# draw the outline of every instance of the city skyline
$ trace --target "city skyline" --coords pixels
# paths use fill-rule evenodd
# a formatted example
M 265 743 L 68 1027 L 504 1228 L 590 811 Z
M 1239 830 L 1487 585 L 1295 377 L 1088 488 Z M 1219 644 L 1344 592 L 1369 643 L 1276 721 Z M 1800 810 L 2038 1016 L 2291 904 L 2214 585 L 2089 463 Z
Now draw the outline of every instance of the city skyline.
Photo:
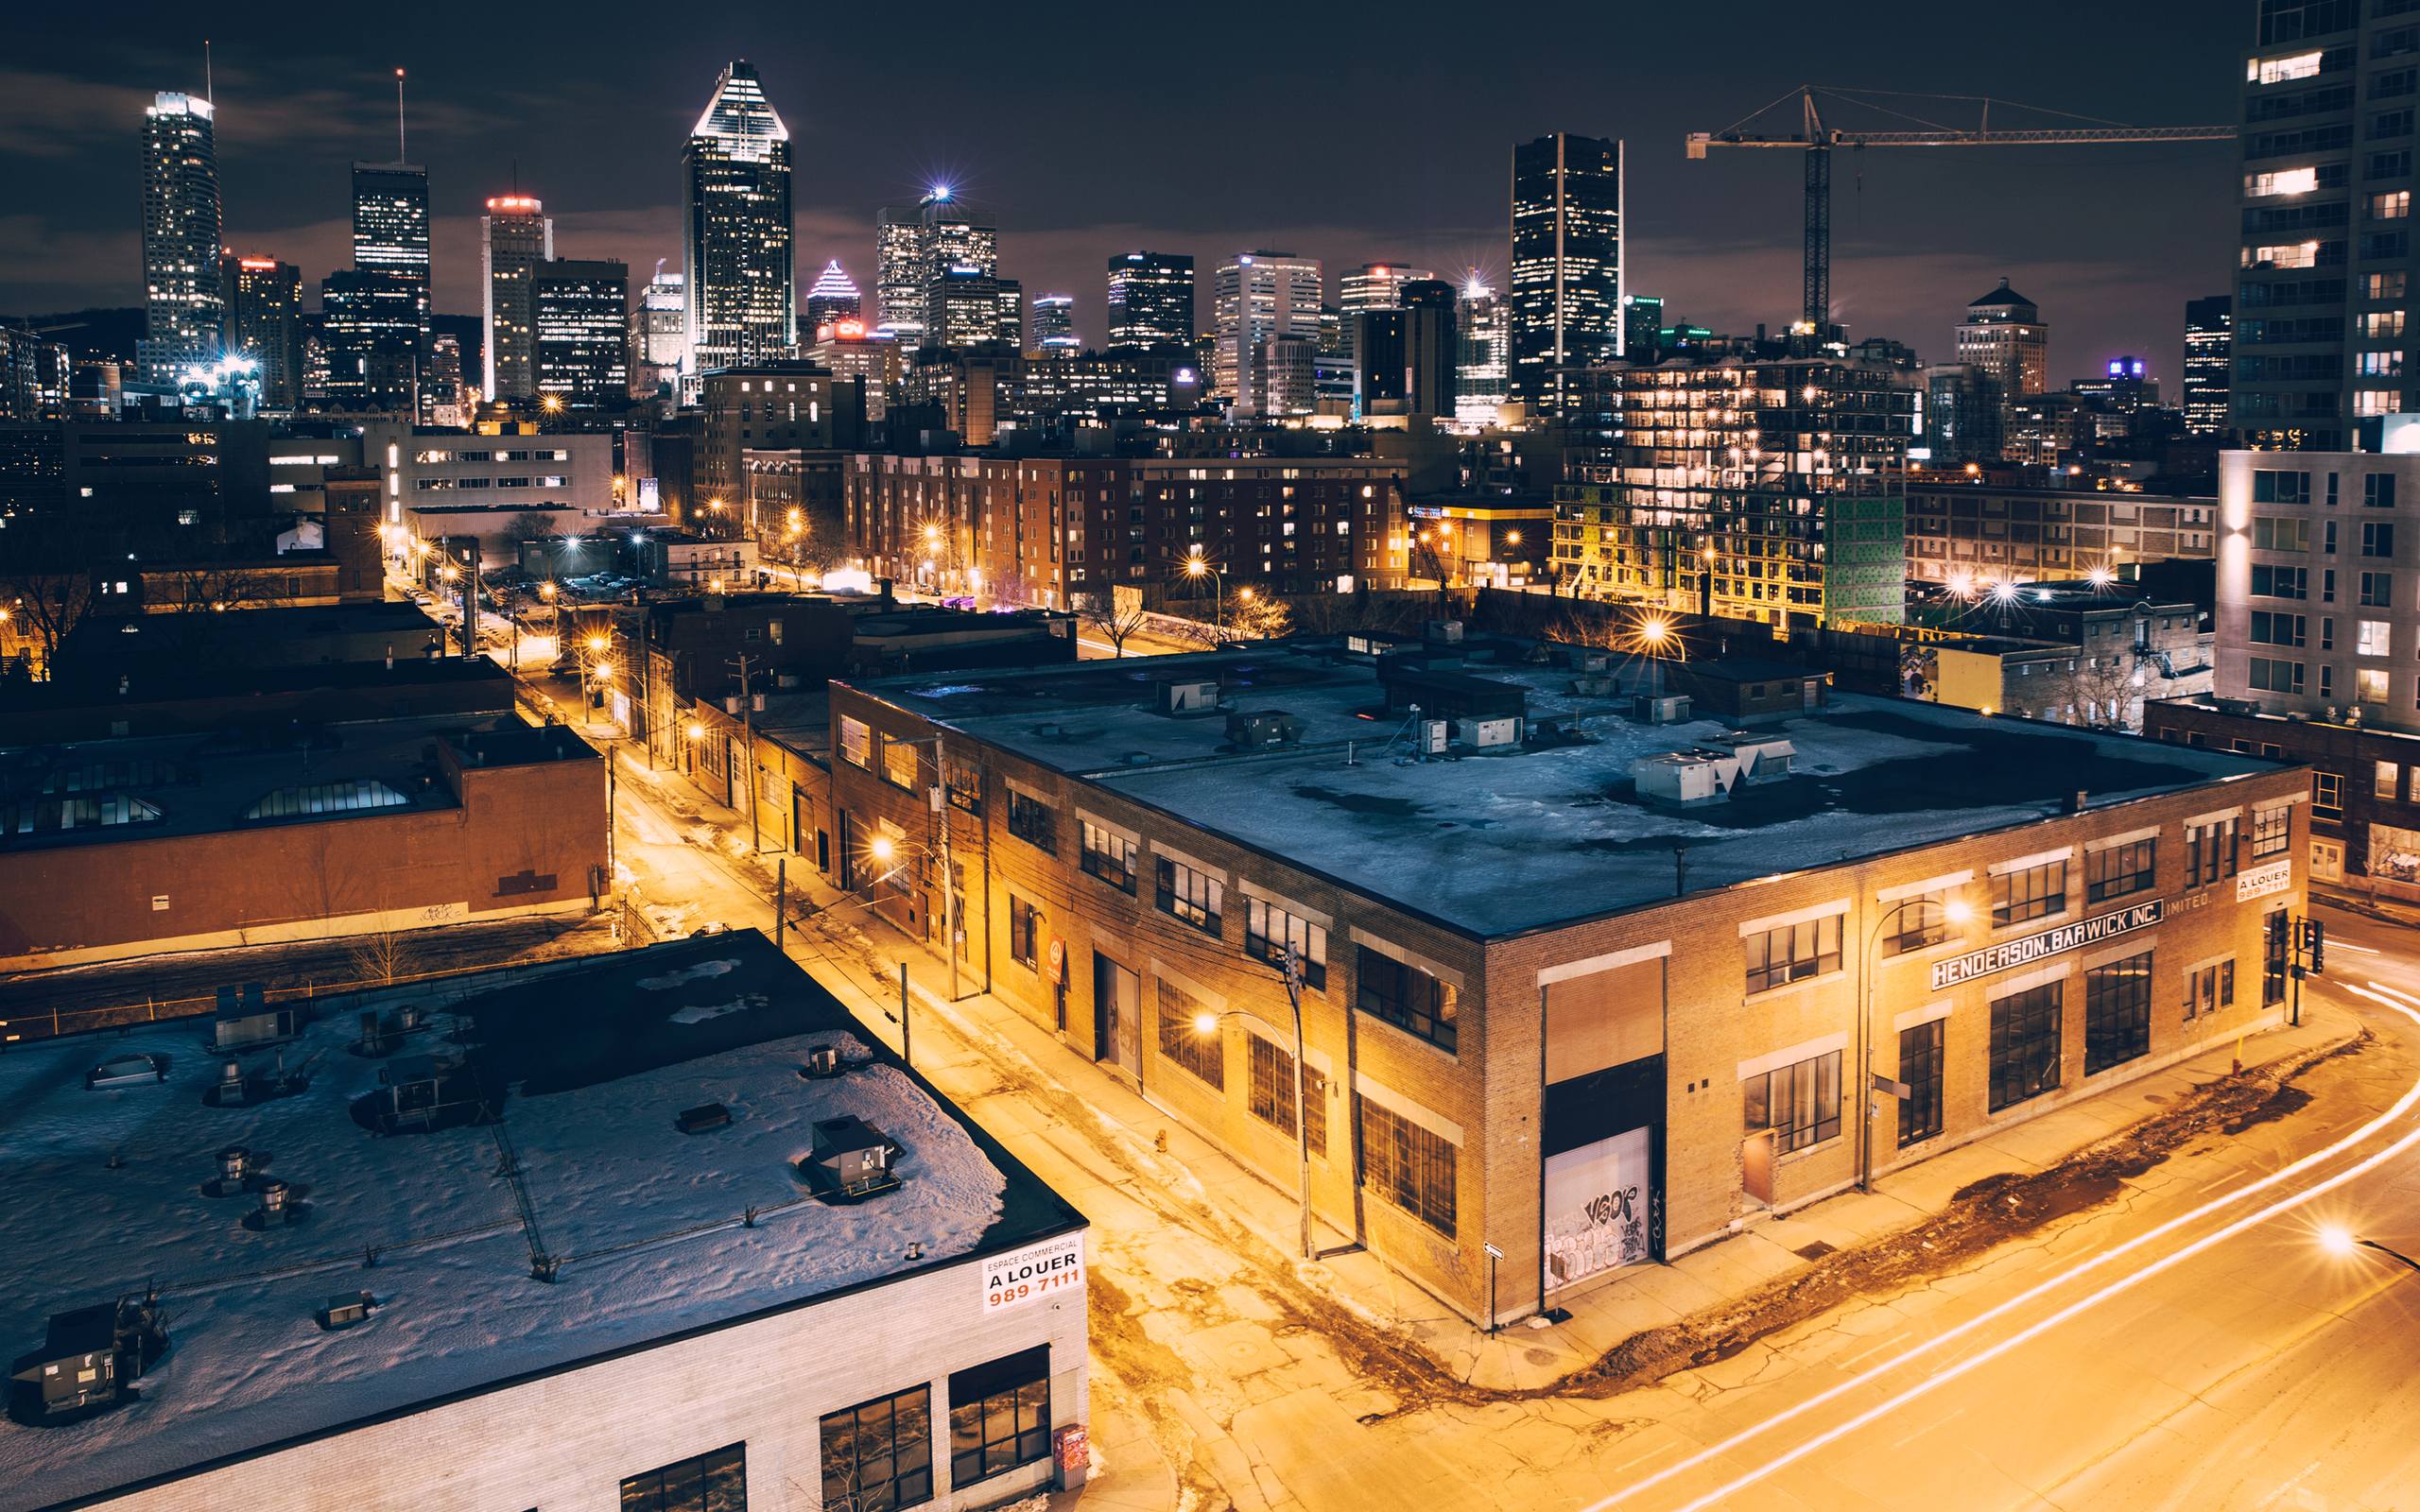
M 1505 156 L 1510 145 L 1556 129 L 1624 139 L 1632 179 L 1629 287 L 1665 297 L 1669 317 L 1742 332 L 1790 318 L 1798 235 L 1795 166 L 1771 154 L 1685 165 L 1679 138 L 1741 117 L 1804 72 L 1865 86 L 2000 94 L 2049 108 L 2157 124 L 2231 120 L 2236 60 L 2250 39 L 2241 23 L 2163 29 L 2138 18 L 2099 23 L 2144 42 L 2056 70 L 2057 6 L 2034 31 L 1975 61 L 1981 20 L 1927 18 L 1869 57 L 1849 58 L 1817 28 L 1779 23 L 1755 58 L 1673 65 L 1608 97 L 1586 82 L 1605 71 L 1547 60 L 1455 117 L 1451 137 L 1417 134 L 1376 154 L 1349 141 L 1233 185 L 1153 170 L 1154 155 L 1201 150 L 1166 133 L 1109 131 L 1078 170 L 1051 147 L 1121 107 L 1157 109 L 1123 83 L 1069 107 L 1052 132 L 982 123 L 973 82 L 908 123 L 851 106 L 868 83 L 818 66 L 783 37 L 723 26 L 671 40 L 601 92 L 494 76 L 479 57 L 306 56 L 239 21 L 215 37 L 228 245 L 299 264 L 308 283 L 343 264 L 343 164 L 390 155 L 392 66 L 411 70 L 412 153 L 431 165 L 437 309 L 449 315 L 479 310 L 477 221 L 485 198 L 521 184 L 548 199 L 566 256 L 679 260 L 680 148 L 700 84 L 732 57 L 751 58 L 797 136 L 797 287 L 831 258 L 871 268 L 875 212 L 944 180 L 1002 232 L 1004 274 L 1098 301 L 1105 257 L 1138 246 L 1186 251 L 1201 266 L 1253 246 L 1286 246 L 1339 268 L 1392 258 L 1505 279 Z M 1836 195 L 1836 307 L 1852 338 L 1893 336 L 1937 361 L 1964 302 L 2006 275 L 2031 290 L 2060 335 L 2050 354 L 2054 382 L 2100 371 L 2111 355 L 2142 352 L 2172 385 L 2181 369 L 2184 301 L 2224 290 L 2231 162 L 2224 150 L 2187 146 L 1843 158 Z M 47 17 L 15 75 L 17 129 L 0 132 L 26 209 L 0 222 L 0 309 L 16 315 L 139 302 L 138 261 L 110 182 L 133 187 L 140 167 L 114 115 L 163 89 L 199 87 L 199 56 L 164 50 L 156 30 L 140 46 Z M 1367 49 L 1406 90 L 1459 57 L 1423 52 L 1412 29 Z M 1716 41 L 1712 29 L 1678 19 L 1653 26 L 1675 57 L 1696 57 Z M 2067 203 L 2096 207 L 2088 232 L 2055 213 Z M 2165 66 L 2130 72 L 2120 60 L 2147 55 Z M 998 57 L 1027 44 L 1002 36 Z

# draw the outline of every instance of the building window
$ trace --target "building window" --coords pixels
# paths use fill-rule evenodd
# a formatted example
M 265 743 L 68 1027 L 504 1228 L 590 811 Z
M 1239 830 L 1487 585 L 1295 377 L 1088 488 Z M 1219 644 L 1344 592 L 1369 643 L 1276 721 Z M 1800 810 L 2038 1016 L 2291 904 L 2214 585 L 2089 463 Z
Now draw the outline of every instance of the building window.
M 2247 638 L 2254 644 L 2292 647 L 2304 646 L 2307 637 L 2307 617 L 2301 614 L 2255 610 L 2250 614 Z
M 2090 1075 L 2145 1055 L 2149 1050 L 2152 952 L 2146 951 L 2123 959 L 2085 970 L 2085 1074 Z
M 1038 968 L 1040 940 L 1044 932 L 1044 916 L 1041 910 L 1012 893 L 1010 902 L 1010 950 L 1012 960 L 1030 970 Z
M 1824 917 L 1749 935 L 1742 939 L 1745 954 L 1745 991 L 1751 995 L 1841 969 L 1842 915 L 1829 914 Z
M 1216 1025 L 1216 1019 L 1202 1004 L 1161 976 L 1155 979 L 1158 995 L 1160 1054 L 1211 1087 L 1224 1091 L 1223 1052 L 1224 1035 Z M 1208 1017 L 1213 1025 L 1205 1032 L 1197 1022 Z
M 1047 1345 L 1043 1345 L 951 1375 L 949 1381 L 951 1480 L 954 1490 L 1049 1457 L 1051 1424 Z M 826 1498 L 827 1508 L 842 1505 Z
M 1988 1109 L 1994 1113 L 2058 1088 L 2061 1078 L 2061 1039 L 2064 981 L 2054 981 L 1994 1001 L 1991 1007 Z
M 1902 1148 L 1940 1134 L 1943 1128 L 1944 1040 L 1946 1019 L 1938 1019 L 1900 1031 L 1898 1079 L 1910 1087 L 1910 1094 L 1900 1101 L 1898 1143 Z
M 932 1499 L 929 1387 L 922 1386 L 826 1416 L 820 1420 L 822 1473 L 822 1506 L 880 1512 L 920 1504 Z
M 620 1481 L 620 1512 L 746 1512 L 745 1444 L 736 1444 Z
M 1995 875 L 1992 879 L 1993 924 L 1999 927 L 2054 915 L 2066 909 L 2067 860 L 2063 858 Z
M 1384 1200 L 1426 1223 L 1450 1238 L 1456 1229 L 1456 1147 L 1443 1138 L 1366 1098 L 1357 1098 L 1364 1185 Z
M 1749 1077 L 1743 1083 L 1744 1127 L 1750 1132 L 1772 1129 L 1775 1153 L 1794 1152 L 1837 1137 L 1841 1128 L 1841 1053 L 1837 1051 Z
M 950 757 L 945 759 L 943 765 L 947 797 L 950 803 L 970 815 L 981 816 L 981 770 L 974 764 L 959 758 Z
M 2357 622 L 2356 652 L 2359 656 L 2382 658 L 2391 655 L 2391 627 L 2389 622 L 2364 619 Z
M 1938 944 L 1947 937 L 1945 894 L 1937 891 L 1890 903 L 1895 932 L 1887 936 L 1893 956 Z
M 380 780 L 360 779 L 332 782 L 300 785 L 277 789 L 257 799 L 246 809 L 242 817 L 253 820 L 301 816 L 408 806 L 411 800 L 406 795 Z
M 2189 971 L 2186 973 L 2184 1018 L 2188 1021 L 2232 1005 L 2234 1000 L 2234 962 L 2230 959 Z
M 2095 903 L 2154 886 L 2156 837 L 2150 837 L 2088 851 L 2085 856 L 2086 902 Z
M 885 780 L 894 786 L 912 792 L 918 788 L 919 760 L 915 743 L 885 737 L 883 749 Z
M 861 768 L 871 768 L 871 732 L 868 724 L 852 717 L 844 716 L 840 720 L 840 748 L 843 759 Z
M 2251 656 L 2248 660 L 2248 681 L 2254 690 L 2283 694 L 2301 695 L 2305 686 L 2305 662 Z
M 1131 895 L 1136 891 L 1135 842 L 1123 835 L 1103 828 L 1087 819 L 1081 822 L 1081 850 L 1080 864 L 1082 870 Z
M 1162 911 L 1216 937 L 1221 931 L 1222 885 L 1214 878 L 1189 865 L 1163 856 L 1156 858 L 1156 906 Z
M 1259 1034 L 1249 1034 L 1246 1039 L 1249 1054 L 1248 1107 L 1253 1114 L 1291 1139 L 1295 1132 L 1294 1056 Z M 1325 1078 L 1315 1067 L 1303 1067 L 1302 1102 L 1307 1146 L 1313 1155 L 1325 1158 Z
M 2285 852 L 2290 847 L 2291 804 L 2274 804 L 2254 809 L 2251 835 L 2251 853 L 2255 860 Z
M 1011 789 L 1009 797 L 1009 831 L 1013 835 L 1047 853 L 1055 853 L 1054 812 L 1050 806 L 1018 790 Z
M 2189 889 L 2204 885 L 2235 874 L 2238 868 L 2236 843 L 2237 822 L 2233 816 L 2207 824 L 2187 826 L 2185 831 L 2186 887 Z
M 2394 762 L 2379 761 L 2374 764 L 2374 797 L 2392 801 L 2398 798 L 2401 782 L 2401 766 Z
M 2310 502 L 2309 472 L 2269 469 L 2256 469 L 2253 473 L 2253 500 L 2257 503 L 2302 505 Z
M 2359 575 L 2359 605 L 2367 608 L 2391 608 L 2393 601 L 2393 574 L 2389 572 L 2363 572 Z M 2375 654 L 2387 654 L 2382 650 Z
M 1357 947 L 1357 1008 L 1449 1052 L 1457 1051 L 1457 989 L 1426 971 L 1364 946 Z
M 2308 568 L 2255 564 L 2251 568 L 2251 592 L 2253 595 L 2305 601 L 2308 596 Z
M 2394 555 L 2394 524 L 2389 522 L 2364 522 L 2361 530 L 2360 555 L 2365 558 L 2391 558 Z
M 2343 814 L 2343 779 L 2340 774 L 2315 770 L 2312 779 L 2312 809 L 2315 816 L 2341 820 Z
M 2363 505 L 2372 507 L 2393 507 L 2395 502 L 2395 473 L 2370 473 L 2363 477 Z
M 1244 949 L 1247 955 L 1282 969 L 1288 945 L 1294 950 L 1305 987 L 1324 990 L 1327 930 L 1261 899 L 1248 899 Z

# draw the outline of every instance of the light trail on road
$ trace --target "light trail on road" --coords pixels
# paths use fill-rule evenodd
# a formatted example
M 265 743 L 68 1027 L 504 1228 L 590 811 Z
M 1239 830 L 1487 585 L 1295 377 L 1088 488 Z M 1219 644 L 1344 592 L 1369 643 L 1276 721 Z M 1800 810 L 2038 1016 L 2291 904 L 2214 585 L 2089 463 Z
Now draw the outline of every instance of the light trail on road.
M 1920 1343 L 1890 1362 L 1860 1373 L 1700 1451 L 1582 1510 L 1605 1512 L 1890 1374 L 2112 1262 L 2221 1210 L 2238 1208 L 2245 1198 L 2358 1147 L 2420 1104 L 2420 1080 L 2386 1110 L 2342 1138 L 2242 1187 L 2204 1203 Z M 1918 1383 L 1850 1419 L 1823 1432 L 1703 1496 L 1684 1504 L 1675 1512 L 1702 1512 L 1837 1440 L 1988 1363 L 2044 1332 L 2228 1239 L 2299 1208 L 2420 1143 L 2420 1128 L 2414 1128 L 2382 1149 L 2336 1174 L 2203 1237 Z M 2370 981 L 2344 988 L 2405 1017 L 2420 1029 L 2420 1000 Z

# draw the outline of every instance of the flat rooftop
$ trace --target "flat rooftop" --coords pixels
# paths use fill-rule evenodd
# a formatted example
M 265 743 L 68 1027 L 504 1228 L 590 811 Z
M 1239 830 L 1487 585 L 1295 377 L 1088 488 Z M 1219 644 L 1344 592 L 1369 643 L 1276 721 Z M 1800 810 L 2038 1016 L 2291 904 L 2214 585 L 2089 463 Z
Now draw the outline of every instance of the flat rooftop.
M 481 718 L 454 714 L 322 725 L 304 725 L 284 715 L 257 724 L 231 723 L 208 732 L 127 737 L 8 748 L 0 779 L 0 855 L 50 848 L 199 834 L 265 825 L 337 821 L 346 817 L 453 809 L 458 802 L 434 747 L 451 742 L 462 765 L 503 766 L 596 759 L 596 752 L 565 727 L 532 727 L 509 713 Z
M 1614 655 L 1619 696 L 1583 695 L 1559 646 L 1525 652 L 1499 637 L 1466 646 L 1462 673 L 1526 688 L 1530 719 L 1557 718 L 1580 739 L 1412 764 L 1407 717 L 1388 713 L 1374 662 L 1327 640 L 1036 669 L 926 674 L 850 682 L 857 690 L 1474 937 L 1507 936 L 1659 903 L 1675 897 L 1676 853 L 1685 850 L 1689 893 L 2054 818 L 2079 790 L 2093 809 L 2276 770 L 2274 762 L 1973 713 L 1925 702 L 1834 693 L 1827 713 L 1753 722 L 1792 743 L 1794 775 L 1783 782 L 1739 787 L 1728 801 L 1682 810 L 1648 804 L 1633 789 L 1632 762 L 1708 744 L 1731 727 L 1717 719 L 1653 727 L 1628 718 L 1636 661 Z M 1221 714 L 1166 716 L 1152 711 L 1155 683 L 1218 679 L 1223 711 L 1280 710 L 1303 721 L 1299 742 L 1261 754 L 1230 747 Z
M 236 1108 L 204 1106 L 223 1057 L 203 1049 L 204 1021 L 44 1042 L 0 1053 L 0 1143 L 13 1199 L 0 1209 L 0 1331 L 20 1365 L 43 1345 L 48 1315 L 158 1288 L 170 1343 L 132 1404 L 59 1427 L 0 1420 L 0 1510 L 97 1496 L 432 1402 L 556 1372 L 602 1355 L 799 1307 L 833 1294 L 1081 1228 L 1082 1217 L 853 1023 L 838 1003 L 752 931 L 570 962 L 497 971 L 371 995 L 305 1028 L 281 1057 L 308 1083 L 294 1094 Z M 497 1122 L 380 1136 L 358 1121 L 354 1103 L 380 1091 L 380 1073 L 438 1051 L 460 1056 Z M 897 1143 L 898 1189 L 848 1206 L 825 1203 L 793 1171 L 820 1119 L 859 1117 Z M 258 1196 L 204 1194 L 229 1144 L 247 1145 L 307 1205 L 302 1222 L 260 1230 L 242 1222 Z M 359 1054 L 358 1013 L 424 1005 L 427 1022 L 381 1059 Z M 167 1057 L 165 1081 L 87 1091 L 86 1070 L 131 1053 Z M 333 1297 L 362 1290 L 377 1299 L 366 1322 L 326 1332 L 313 1315 Z M 676 1131 L 678 1113 L 711 1102 L 726 1106 L 733 1122 L 692 1136 Z M 838 1048 L 844 1074 L 813 1081 L 797 1074 L 810 1048 Z M 255 1077 L 273 1073 L 280 1058 L 266 1049 L 240 1057 Z M 527 1201 L 496 1172 L 509 1140 Z M 552 1283 L 533 1279 L 533 1249 L 562 1262 Z
M 188 658 L 159 655 L 111 666 L 69 669 L 47 681 L 0 683 L 0 713 L 93 708 L 111 704 L 173 702 L 243 696 L 433 686 L 489 688 L 509 705 L 512 685 L 510 672 L 486 658 L 425 657 L 415 647 L 388 665 L 383 660 L 253 665 L 191 662 Z

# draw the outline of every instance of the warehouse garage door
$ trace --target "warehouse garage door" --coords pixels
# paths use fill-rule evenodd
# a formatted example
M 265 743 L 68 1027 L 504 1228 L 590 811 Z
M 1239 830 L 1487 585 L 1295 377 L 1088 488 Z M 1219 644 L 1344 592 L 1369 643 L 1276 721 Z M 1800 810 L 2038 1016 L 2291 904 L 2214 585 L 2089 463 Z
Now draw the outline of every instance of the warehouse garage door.
M 1663 1256 L 1663 1204 L 1665 1042 L 1665 966 L 1668 944 L 1542 971 L 1545 1022 L 1544 1192 L 1542 1247 L 1543 1289 L 1552 1294 L 1616 1267 Z

